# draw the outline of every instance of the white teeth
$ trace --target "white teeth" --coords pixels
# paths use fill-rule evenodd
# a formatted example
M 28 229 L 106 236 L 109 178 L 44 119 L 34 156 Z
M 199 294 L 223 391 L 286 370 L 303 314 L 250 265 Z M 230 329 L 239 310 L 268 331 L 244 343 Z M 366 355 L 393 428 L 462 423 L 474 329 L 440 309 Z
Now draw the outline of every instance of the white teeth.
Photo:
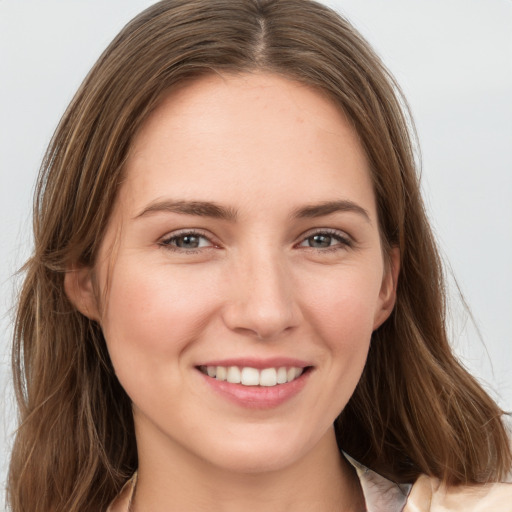
M 249 367 L 243 367 L 241 374 L 241 383 L 246 386 L 258 386 L 260 381 L 260 377 L 259 372 L 257 369 Z
M 273 368 L 266 368 L 261 371 L 260 376 L 260 386 L 268 386 L 266 387 L 275 386 L 277 383 L 277 373 L 275 369 Z
M 239 368 L 235 366 L 230 366 L 227 371 L 227 376 L 226 380 L 231 383 L 235 384 L 240 383 L 241 379 L 241 374 Z
M 304 368 L 296 367 L 291 367 L 267 368 L 260 370 L 250 367 L 246 367 L 240 368 L 236 366 L 231 366 L 227 367 L 221 366 L 201 366 L 201 371 L 209 376 L 218 380 L 225 381 L 235 384 L 241 384 L 247 386 L 257 386 L 270 387 L 291 382 L 303 374 Z
M 287 371 L 286 367 L 280 367 L 277 371 L 277 382 L 278 384 L 282 384 L 287 382 Z

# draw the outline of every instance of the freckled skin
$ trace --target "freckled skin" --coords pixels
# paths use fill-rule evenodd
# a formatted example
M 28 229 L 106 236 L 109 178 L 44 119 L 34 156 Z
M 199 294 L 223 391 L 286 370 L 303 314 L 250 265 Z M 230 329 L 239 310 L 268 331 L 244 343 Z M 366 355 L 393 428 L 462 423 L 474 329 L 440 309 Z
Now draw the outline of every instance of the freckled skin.
M 182 475 L 198 475 L 205 468 L 218 475 L 263 475 L 272 472 L 274 480 L 292 470 L 305 478 L 314 463 L 316 475 L 308 478 L 329 481 L 321 466 L 345 483 L 349 480 L 337 454 L 332 424 L 352 394 L 364 367 L 372 331 L 386 319 L 393 305 L 395 276 L 384 265 L 379 237 L 375 199 L 365 155 L 345 116 L 322 95 L 303 85 L 267 73 L 238 76 L 208 76 L 170 94 L 147 121 L 135 139 L 126 168 L 127 179 L 122 186 L 95 270 L 100 290 L 106 283 L 110 248 L 118 235 L 115 260 L 111 268 L 107 305 L 98 314 L 117 376 L 133 402 L 140 462 L 141 496 L 149 496 L 150 483 L 144 476 L 157 473 L 180 480 L 173 468 L 179 467 Z M 196 367 L 201 361 L 235 357 L 292 357 L 306 360 L 313 368 L 305 388 L 290 400 L 271 410 L 247 410 L 210 391 Z M 160 211 L 135 218 L 149 203 L 165 198 L 193 201 L 209 201 L 237 210 L 237 221 Z M 355 212 L 338 212 L 317 218 L 292 218 L 292 212 L 306 205 L 342 199 L 352 201 L 368 212 L 369 219 Z M 199 230 L 203 246 L 189 249 L 161 243 L 188 229 Z M 322 230 L 339 233 L 351 241 L 351 247 L 332 237 L 328 248 L 311 247 L 311 235 Z M 291 487 L 290 491 L 304 502 L 304 489 Z

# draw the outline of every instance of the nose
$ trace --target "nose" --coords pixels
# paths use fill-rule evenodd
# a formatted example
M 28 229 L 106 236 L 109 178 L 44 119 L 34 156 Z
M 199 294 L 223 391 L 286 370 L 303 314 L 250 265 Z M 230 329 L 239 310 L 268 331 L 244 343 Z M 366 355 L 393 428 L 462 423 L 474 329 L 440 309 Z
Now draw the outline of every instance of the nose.
M 228 328 L 239 333 L 252 336 L 261 340 L 276 338 L 292 330 L 298 326 L 302 318 L 301 310 L 297 301 L 296 291 L 291 270 L 283 257 L 270 250 L 261 249 L 257 252 L 241 257 L 229 279 L 231 290 L 229 295 L 231 299 L 225 304 L 224 313 L 224 321 Z

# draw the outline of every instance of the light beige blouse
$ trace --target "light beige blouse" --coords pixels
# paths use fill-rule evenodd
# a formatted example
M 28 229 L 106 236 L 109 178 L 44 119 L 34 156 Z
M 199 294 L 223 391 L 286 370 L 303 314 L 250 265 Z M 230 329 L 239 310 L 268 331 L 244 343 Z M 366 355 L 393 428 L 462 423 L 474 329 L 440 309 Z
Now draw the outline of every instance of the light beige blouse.
M 367 468 L 350 457 L 346 456 L 347 460 L 354 466 L 360 481 L 366 504 L 366 512 L 512 512 L 512 483 L 497 483 L 452 487 L 441 485 L 438 479 L 424 475 L 420 476 L 414 484 L 397 484 L 387 479 Z M 105 512 L 128 512 L 130 501 L 135 487 L 136 475 L 126 484 L 120 494 Z

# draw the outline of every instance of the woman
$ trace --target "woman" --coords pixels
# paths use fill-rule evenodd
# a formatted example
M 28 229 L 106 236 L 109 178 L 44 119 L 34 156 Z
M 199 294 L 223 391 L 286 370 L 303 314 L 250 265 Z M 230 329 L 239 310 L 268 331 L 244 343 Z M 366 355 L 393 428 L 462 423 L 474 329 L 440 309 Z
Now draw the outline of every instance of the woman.
M 509 485 L 498 483 L 511 467 L 511 454 L 500 410 L 451 354 L 444 323 L 444 290 L 440 263 L 420 197 L 411 143 L 396 84 L 364 41 L 345 20 L 314 2 L 295 0 L 271 1 L 163 1 L 136 17 L 110 45 L 89 74 L 60 123 L 43 164 L 35 208 L 35 252 L 28 264 L 16 322 L 15 376 L 22 419 L 11 460 L 9 495 L 12 510 L 133 510 L 433 510 L 506 510 Z

